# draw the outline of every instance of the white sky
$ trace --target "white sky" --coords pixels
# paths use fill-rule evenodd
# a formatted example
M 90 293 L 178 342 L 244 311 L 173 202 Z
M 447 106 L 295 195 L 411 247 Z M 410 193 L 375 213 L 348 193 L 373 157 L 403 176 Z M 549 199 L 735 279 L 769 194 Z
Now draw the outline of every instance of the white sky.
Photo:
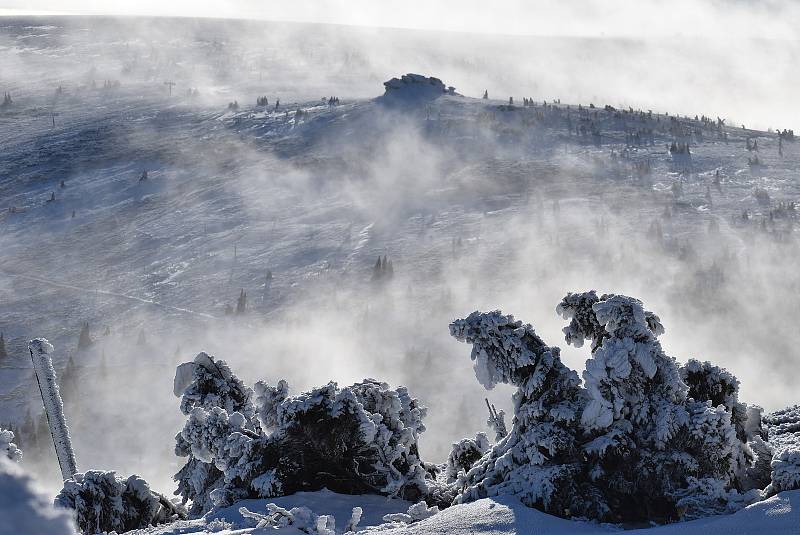
M 603 36 L 646 36 L 689 35 L 797 39 L 800 22 L 800 3 L 792 0 L 465 0 L 452 1 L 432 0 L 222 0 L 213 1 L 203 0 L 0 0 L 0 15 L 41 14 L 49 12 L 64 14 L 158 15 L 163 16 L 220 17 L 330 23 L 452 31 L 512 34 Z

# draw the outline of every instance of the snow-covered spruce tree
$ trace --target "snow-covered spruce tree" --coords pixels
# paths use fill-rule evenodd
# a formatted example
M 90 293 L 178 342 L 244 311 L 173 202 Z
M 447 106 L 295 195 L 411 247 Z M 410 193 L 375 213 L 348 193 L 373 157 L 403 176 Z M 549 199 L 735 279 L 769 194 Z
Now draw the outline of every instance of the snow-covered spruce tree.
M 196 515 L 208 510 L 212 505 L 229 505 L 241 498 L 271 497 L 289 494 L 302 490 L 318 490 L 324 487 L 342 493 L 382 493 L 416 500 L 426 493 L 425 468 L 418 455 L 417 443 L 426 411 L 403 387 L 393 390 L 385 384 L 370 379 L 343 389 L 332 383 L 293 397 L 288 397 L 288 387 L 283 380 L 275 388 L 260 382 L 256 387 L 255 408 L 247 403 L 243 412 L 217 405 L 187 404 L 188 419 L 178 438 L 177 453 L 190 456 L 191 471 L 185 467 L 178 475 L 190 478 L 181 488 L 191 488 L 191 494 L 184 494 L 192 503 L 191 513 Z M 194 379 L 186 388 L 186 395 L 194 395 L 198 388 Z M 176 378 L 176 393 L 181 384 L 187 384 L 180 369 Z M 197 473 L 202 484 L 193 486 L 192 473 Z M 206 377 L 206 371 L 195 371 L 193 377 Z
M 54 500 L 56 506 L 74 510 L 79 529 L 86 535 L 115 531 L 119 533 L 149 526 L 171 522 L 185 516 L 181 513 L 164 497 L 151 491 L 147 482 L 138 476 L 132 475 L 126 479 L 117 477 L 114 471 L 91 470 L 84 473 L 78 473 L 64 482 L 64 487 Z
M 488 388 L 500 381 L 516 385 L 513 428 L 506 438 L 498 443 L 467 473 L 466 484 L 456 501 L 464 501 L 499 493 L 517 494 L 527 504 L 561 516 L 580 516 L 612 522 L 643 520 L 668 521 L 730 511 L 757 498 L 757 490 L 742 496 L 746 470 L 754 457 L 746 441 L 757 434 L 748 421 L 748 411 L 737 400 L 735 379 L 722 369 L 693 363 L 685 370 L 697 399 L 693 399 L 675 360 L 664 353 L 656 337 L 664 331 L 659 319 L 633 297 L 588 293 L 567 295 L 556 310 L 571 322 L 564 330 L 568 342 L 577 346 L 590 339 L 592 354 L 586 365 L 583 389 L 576 375 L 558 360 L 558 348 L 546 346 L 530 327 L 498 312 L 473 314 L 450 325 L 452 335 L 473 345 L 472 358 L 478 380 Z
M 278 408 L 283 401 L 288 397 L 288 383 L 284 380 L 280 380 L 275 388 L 264 381 L 259 381 L 255 384 L 254 389 L 256 397 L 255 402 L 257 409 L 257 416 L 261 425 L 261 429 L 268 434 L 272 433 L 278 426 Z
M 762 489 L 768 484 L 770 475 L 769 466 L 772 455 L 771 447 L 766 443 L 767 433 L 761 422 L 761 408 L 757 406 L 749 406 L 738 400 L 739 380 L 725 369 L 706 362 L 690 359 L 680 370 L 681 378 L 688 388 L 688 397 L 696 401 L 707 401 L 714 407 L 723 406 L 729 415 L 738 440 L 733 442 L 733 457 L 735 478 L 738 490 Z
M 4 334 L 0 332 L 0 360 L 5 360 L 8 356 L 4 336 Z
M 477 433 L 475 439 L 465 438 L 453 444 L 445 466 L 445 477 L 447 483 L 455 483 L 461 477 L 465 477 L 466 472 L 470 470 L 475 463 L 488 451 L 490 444 L 485 433 Z
M 745 439 L 737 436 L 734 418 L 742 418 L 734 390 L 726 396 L 719 394 L 722 404 L 716 405 L 696 383 L 701 399 L 692 399 L 675 360 L 664 353 L 657 338 L 664 330 L 657 315 L 644 310 L 641 302 L 631 297 L 611 294 L 598 297 L 594 291 L 581 294 L 569 294 L 556 309 L 564 318 L 573 320 L 564 330 L 568 343 L 579 343 L 580 338 L 592 340 L 592 357 L 587 361 L 583 379 L 589 400 L 581 416 L 581 426 L 595 437 L 582 446 L 587 460 L 589 477 L 604 495 L 614 520 L 653 520 L 663 522 L 728 510 L 756 497 L 722 499 L 707 492 L 709 488 L 731 490 L 741 488 L 739 477 L 752 456 Z M 710 374 L 698 372 L 701 379 Z
M 183 364 L 178 367 L 175 379 L 174 390 L 175 396 L 181 396 L 181 411 L 188 416 L 199 410 L 197 418 L 205 411 L 210 411 L 217 408 L 231 414 L 238 413 L 245 419 L 241 426 L 253 432 L 259 430 L 252 401 L 253 391 L 234 375 L 224 361 L 218 360 L 202 351 L 192 362 Z M 177 433 L 176 438 L 175 454 L 181 457 L 188 457 L 188 461 L 173 478 L 179 483 L 175 494 L 181 496 L 184 504 L 191 500 L 190 515 L 196 516 L 206 512 L 214 505 L 210 500 L 210 492 L 223 486 L 224 480 L 222 471 L 209 461 L 206 455 L 200 455 L 206 460 L 201 460 L 181 433 Z
M 800 404 L 795 406 L 780 410 L 765 416 L 764 423 L 768 431 L 769 443 L 774 450 L 774 454 L 771 463 L 771 480 L 769 485 L 765 490 L 765 494 L 769 496 L 782 491 L 800 489 Z
M 574 515 L 595 518 L 607 517 L 608 508 L 602 497 L 582 474 L 580 445 L 584 434 L 578 423 L 582 409 L 587 400 L 577 375 L 560 361 L 559 348 L 547 346 L 535 332 L 532 327 L 498 311 L 486 313 L 474 312 L 465 319 L 456 320 L 450 326 L 451 336 L 472 345 L 471 356 L 477 379 L 488 390 L 500 382 L 515 385 L 518 389 L 513 396 L 514 410 L 513 427 L 506 437 L 496 444 L 468 471 L 460 493 L 454 501 L 461 503 L 489 496 L 505 494 L 518 495 L 525 504 L 565 518 Z

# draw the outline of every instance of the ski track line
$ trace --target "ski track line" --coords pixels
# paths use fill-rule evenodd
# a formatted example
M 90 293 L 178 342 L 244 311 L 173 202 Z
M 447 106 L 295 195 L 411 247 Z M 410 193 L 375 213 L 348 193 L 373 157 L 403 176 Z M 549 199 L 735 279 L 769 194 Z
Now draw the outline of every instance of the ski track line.
M 102 290 L 93 290 L 65 283 L 58 282 L 34 276 L 10 272 L 2 270 L 5 274 L 38 282 L 54 286 L 86 293 L 98 294 L 132 300 L 162 308 L 209 319 L 218 319 L 217 317 L 206 313 L 202 313 L 187 309 L 161 303 L 155 301 L 137 297 L 119 293 Z

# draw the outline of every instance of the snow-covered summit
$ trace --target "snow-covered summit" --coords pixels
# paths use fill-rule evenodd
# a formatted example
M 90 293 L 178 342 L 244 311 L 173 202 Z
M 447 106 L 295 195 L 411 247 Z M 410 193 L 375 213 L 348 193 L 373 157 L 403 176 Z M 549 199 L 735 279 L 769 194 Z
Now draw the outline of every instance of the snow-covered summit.
M 444 94 L 456 95 L 455 87 L 451 86 L 446 86 L 439 78 L 433 77 L 428 77 L 418 74 L 409 73 L 398 78 L 394 77 L 388 81 L 384 82 L 385 92 L 383 96 L 386 99 L 431 100 L 436 98 Z

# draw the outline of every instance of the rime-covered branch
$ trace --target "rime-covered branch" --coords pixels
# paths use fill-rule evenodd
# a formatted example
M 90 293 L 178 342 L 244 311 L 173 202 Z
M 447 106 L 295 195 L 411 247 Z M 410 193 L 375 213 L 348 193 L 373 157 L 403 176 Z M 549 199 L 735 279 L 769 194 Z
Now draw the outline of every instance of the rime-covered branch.
M 53 352 L 53 346 L 44 338 L 31 340 L 28 345 L 35 374 L 41 394 L 45 411 L 63 479 L 67 480 L 77 472 L 77 465 L 64 413 L 63 402 L 59 392 L 55 373 L 49 353 Z

